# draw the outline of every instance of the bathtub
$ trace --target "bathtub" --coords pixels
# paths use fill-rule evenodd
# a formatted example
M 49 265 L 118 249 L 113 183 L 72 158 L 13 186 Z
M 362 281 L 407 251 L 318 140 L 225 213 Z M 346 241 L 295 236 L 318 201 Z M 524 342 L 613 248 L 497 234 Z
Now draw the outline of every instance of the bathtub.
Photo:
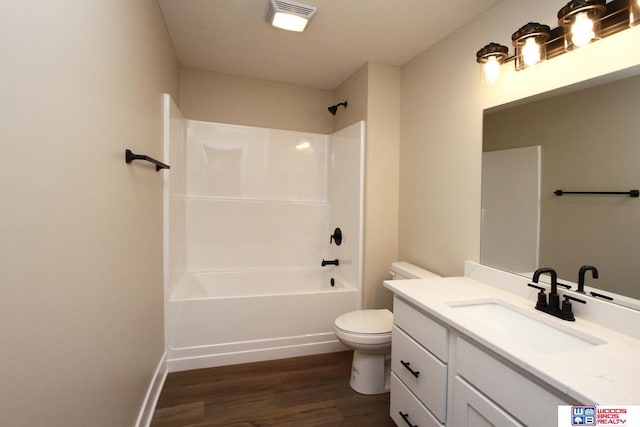
M 337 339 L 333 331 L 333 322 L 340 314 L 361 308 L 359 289 L 340 278 L 335 267 L 319 269 L 271 269 L 185 273 L 178 281 L 168 302 L 167 316 L 168 368 L 169 372 L 338 351 L 346 349 Z

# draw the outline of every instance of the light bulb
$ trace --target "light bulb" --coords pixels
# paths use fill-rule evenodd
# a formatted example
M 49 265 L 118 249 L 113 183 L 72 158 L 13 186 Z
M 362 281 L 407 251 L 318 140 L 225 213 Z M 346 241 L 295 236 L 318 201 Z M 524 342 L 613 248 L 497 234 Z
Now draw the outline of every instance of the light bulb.
M 523 62 L 528 66 L 533 66 L 541 60 L 540 47 L 538 43 L 536 42 L 534 36 L 526 39 L 524 46 L 522 48 L 522 54 Z
M 491 55 L 483 65 L 484 73 L 485 78 L 486 82 L 492 84 L 498 79 L 500 71 L 500 63 L 495 55 Z
M 576 15 L 574 24 L 573 24 L 571 29 L 572 37 L 571 39 L 573 44 L 578 47 L 582 47 L 585 46 L 591 42 L 591 40 L 595 38 L 594 25 L 593 21 L 591 20 L 586 12 L 581 12 Z

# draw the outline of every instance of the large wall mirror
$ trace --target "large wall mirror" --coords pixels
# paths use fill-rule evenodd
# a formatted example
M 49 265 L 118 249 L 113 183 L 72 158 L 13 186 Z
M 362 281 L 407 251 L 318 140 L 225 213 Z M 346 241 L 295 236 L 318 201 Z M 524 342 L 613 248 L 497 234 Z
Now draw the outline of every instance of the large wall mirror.
M 599 270 L 599 279 L 587 275 L 588 290 L 600 292 L 614 298 L 614 302 L 640 307 L 640 252 L 640 199 L 622 195 L 554 195 L 555 190 L 574 191 L 627 191 L 640 188 L 640 77 L 628 71 L 614 76 L 604 76 L 591 87 L 558 91 L 485 111 L 483 130 L 483 173 L 481 263 L 528 276 L 538 267 L 553 267 L 564 281 L 577 283 L 579 267 L 592 264 Z

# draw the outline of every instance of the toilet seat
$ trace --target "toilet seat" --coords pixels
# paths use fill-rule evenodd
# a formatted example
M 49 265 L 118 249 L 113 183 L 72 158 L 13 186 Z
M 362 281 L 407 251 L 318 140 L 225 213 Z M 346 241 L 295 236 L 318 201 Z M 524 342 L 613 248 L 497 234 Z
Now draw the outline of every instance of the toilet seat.
M 344 331 L 359 334 L 384 334 L 391 333 L 393 322 L 393 315 L 388 309 L 372 309 L 368 310 L 359 310 L 346 313 L 335 319 L 335 326 Z
M 375 309 L 373 310 L 361 310 L 346 313 L 338 317 L 335 321 L 335 328 L 337 333 L 353 343 L 362 344 L 382 344 L 391 342 L 391 331 L 393 323 L 393 315 L 388 309 Z

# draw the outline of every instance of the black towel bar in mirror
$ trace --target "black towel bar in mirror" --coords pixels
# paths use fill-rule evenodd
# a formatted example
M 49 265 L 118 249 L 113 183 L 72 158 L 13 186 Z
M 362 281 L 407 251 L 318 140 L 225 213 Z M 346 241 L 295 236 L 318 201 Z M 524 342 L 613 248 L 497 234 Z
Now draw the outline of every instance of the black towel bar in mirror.
M 593 191 L 566 191 L 559 189 L 553 192 L 555 195 L 560 196 L 567 194 L 595 195 L 627 195 L 636 198 L 640 196 L 640 191 L 636 189 L 628 191 L 620 192 Z

